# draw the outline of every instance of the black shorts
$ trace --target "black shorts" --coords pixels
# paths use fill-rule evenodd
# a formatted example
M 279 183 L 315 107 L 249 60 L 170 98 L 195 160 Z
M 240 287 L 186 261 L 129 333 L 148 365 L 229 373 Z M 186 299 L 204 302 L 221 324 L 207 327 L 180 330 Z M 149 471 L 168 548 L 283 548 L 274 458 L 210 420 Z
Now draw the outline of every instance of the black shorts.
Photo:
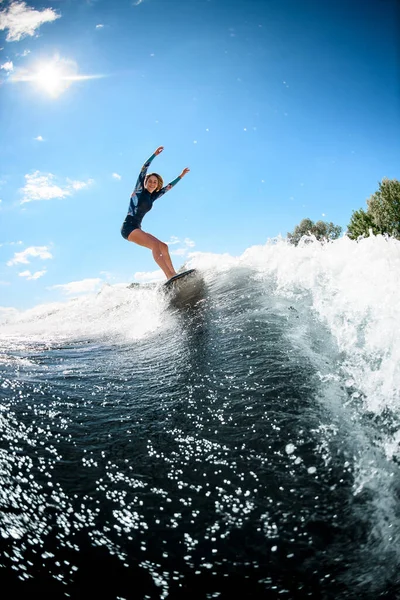
M 121 230 L 121 234 L 127 241 L 131 232 L 136 229 L 140 229 L 140 223 L 133 217 L 129 215 L 125 218 L 125 219 L 122 225 Z

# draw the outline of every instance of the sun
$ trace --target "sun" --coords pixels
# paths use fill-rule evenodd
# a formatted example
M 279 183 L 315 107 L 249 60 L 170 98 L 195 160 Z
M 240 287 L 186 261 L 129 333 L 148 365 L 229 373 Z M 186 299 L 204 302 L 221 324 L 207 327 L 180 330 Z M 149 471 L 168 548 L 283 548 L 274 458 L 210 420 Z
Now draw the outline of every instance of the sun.
M 82 82 L 89 80 L 102 78 L 106 75 L 80 75 L 78 72 L 78 65 L 74 60 L 62 58 L 57 54 L 53 59 L 47 62 L 39 62 L 32 66 L 31 69 L 21 69 L 14 73 L 10 80 L 13 82 L 28 82 L 32 83 L 43 92 L 55 99 L 65 92 L 73 83 Z
M 60 67 L 54 64 L 49 64 L 39 68 L 39 69 L 35 76 L 35 80 L 38 85 L 51 96 L 58 96 L 62 92 L 65 87 L 65 75 Z
M 56 55 L 52 60 L 47 62 L 37 63 L 29 78 L 36 86 L 49 95 L 54 98 L 60 96 L 71 84 L 76 79 L 77 71 L 77 66 L 74 61 L 63 59 Z

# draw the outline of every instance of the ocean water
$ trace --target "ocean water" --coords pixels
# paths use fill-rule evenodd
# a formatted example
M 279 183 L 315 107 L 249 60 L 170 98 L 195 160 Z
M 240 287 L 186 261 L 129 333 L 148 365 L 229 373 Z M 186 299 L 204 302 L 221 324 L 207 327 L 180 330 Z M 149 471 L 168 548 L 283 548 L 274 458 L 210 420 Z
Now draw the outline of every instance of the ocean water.
M 310 238 L 295 248 L 278 239 L 247 250 L 242 256 L 194 254 L 187 266 L 199 269 L 199 279 L 169 295 L 159 286 L 105 286 L 99 294 L 62 303 L 42 305 L 23 312 L 4 310 L 0 330 L 0 578 L 3 598 L 37 596 L 43 598 L 176 599 L 240 598 L 296 599 L 305 598 L 371 600 L 400 597 L 400 242 L 378 236 L 355 242 L 345 238 L 323 245 Z

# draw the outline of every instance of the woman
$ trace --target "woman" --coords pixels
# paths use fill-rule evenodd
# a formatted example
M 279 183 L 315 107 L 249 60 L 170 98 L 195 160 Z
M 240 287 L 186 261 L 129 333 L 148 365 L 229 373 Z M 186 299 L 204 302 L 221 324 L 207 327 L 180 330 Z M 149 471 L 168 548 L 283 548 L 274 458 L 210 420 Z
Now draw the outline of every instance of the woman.
M 146 175 L 148 167 L 154 158 L 162 152 L 164 148 L 161 145 L 148 160 L 144 164 L 139 175 L 135 188 L 131 196 L 129 206 L 129 210 L 121 229 L 121 233 L 124 238 L 139 245 L 143 246 L 152 250 L 153 258 L 168 279 L 177 274 L 172 264 L 167 245 L 155 237 L 141 230 L 141 223 L 144 216 L 153 207 L 153 202 L 168 191 L 190 171 L 186 167 L 179 176 L 163 188 L 163 179 L 159 174 L 153 173 Z

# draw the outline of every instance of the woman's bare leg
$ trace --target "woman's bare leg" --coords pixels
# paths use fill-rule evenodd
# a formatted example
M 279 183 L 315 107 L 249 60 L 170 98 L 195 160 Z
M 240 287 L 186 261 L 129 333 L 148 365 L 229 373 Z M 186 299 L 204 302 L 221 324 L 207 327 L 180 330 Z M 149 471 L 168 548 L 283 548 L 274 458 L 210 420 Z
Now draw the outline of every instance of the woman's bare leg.
M 163 256 L 167 265 L 170 269 L 170 270 L 174 272 L 174 275 L 176 275 L 176 272 L 174 268 L 170 257 L 168 245 L 166 244 L 165 243 L 165 248 L 163 252 Z
M 128 240 L 142 246 L 151 249 L 155 261 L 162 270 L 168 279 L 177 274 L 173 266 L 169 255 L 168 246 L 159 240 L 154 236 L 145 232 L 140 229 L 134 229 L 128 237 Z

